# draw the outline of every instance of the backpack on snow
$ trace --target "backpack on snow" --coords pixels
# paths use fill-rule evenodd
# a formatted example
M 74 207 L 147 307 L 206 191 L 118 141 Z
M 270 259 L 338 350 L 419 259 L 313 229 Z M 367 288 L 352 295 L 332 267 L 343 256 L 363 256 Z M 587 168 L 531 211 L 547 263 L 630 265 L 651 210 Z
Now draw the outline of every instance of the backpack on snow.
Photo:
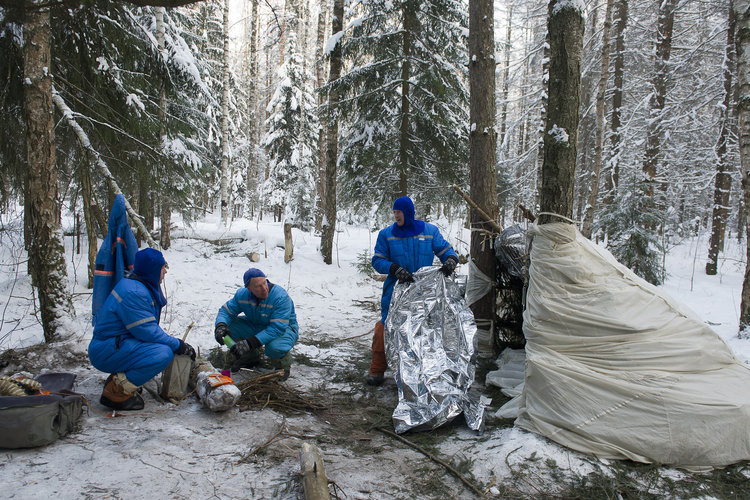
M 47 445 L 75 429 L 82 412 L 83 396 L 71 391 L 76 375 L 67 373 L 50 373 L 41 375 L 35 378 L 49 394 L 45 395 L 13 396 L 0 396 L 0 448 L 27 448 Z

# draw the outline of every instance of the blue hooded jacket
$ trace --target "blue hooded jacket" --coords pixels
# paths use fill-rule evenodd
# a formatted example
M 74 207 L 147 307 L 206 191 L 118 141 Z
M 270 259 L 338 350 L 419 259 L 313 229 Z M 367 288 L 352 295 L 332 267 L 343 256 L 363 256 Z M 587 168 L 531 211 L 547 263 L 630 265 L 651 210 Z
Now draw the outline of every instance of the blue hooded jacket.
M 115 198 L 109 217 L 107 234 L 96 256 L 93 283 L 92 306 L 92 324 L 96 323 L 97 313 L 119 281 L 125 276 L 126 272 L 130 272 L 133 268 L 136 253 L 138 249 L 136 240 L 131 229 L 128 224 L 125 204 L 125 200 L 122 194 L 118 194 Z
M 371 263 L 374 269 L 380 273 L 388 275 L 383 285 L 383 290 L 381 300 L 381 321 L 385 323 L 389 308 L 392 292 L 397 279 L 394 275 L 389 274 L 391 265 L 394 263 L 412 273 L 423 267 L 432 265 L 436 255 L 442 264 L 451 256 L 459 260 L 457 255 L 450 244 L 442 236 L 436 226 L 414 218 L 414 205 L 408 197 L 403 197 L 396 200 L 394 204 L 394 210 L 401 210 L 404 214 L 404 225 L 400 227 L 395 223 L 379 232 Z

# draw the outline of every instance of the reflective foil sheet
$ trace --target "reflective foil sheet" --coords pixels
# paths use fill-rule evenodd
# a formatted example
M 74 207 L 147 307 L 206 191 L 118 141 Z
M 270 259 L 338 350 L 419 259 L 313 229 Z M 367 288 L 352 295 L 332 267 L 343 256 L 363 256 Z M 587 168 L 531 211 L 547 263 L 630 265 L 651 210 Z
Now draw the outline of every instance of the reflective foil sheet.
M 473 315 L 463 297 L 463 289 L 457 281 L 466 277 L 446 278 L 436 266 L 421 269 L 414 274 L 415 282 L 408 284 L 397 283 L 394 288 L 389 312 L 386 322 L 386 353 L 390 367 L 395 370 L 399 396 L 399 402 L 392 415 L 396 433 L 403 433 L 409 430 L 429 430 L 442 426 L 463 412 L 469 429 L 481 431 L 484 423 L 484 407 L 479 398 L 468 393 L 474 380 L 475 368 L 473 363 L 477 330 Z
M 527 278 L 528 251 L 525 231 L 518 225 L 514 225 L 507 228 L 499 235 L 495 238 L 495 255 L 498 262 L 503 270 L 512 277 L 523 280 Z

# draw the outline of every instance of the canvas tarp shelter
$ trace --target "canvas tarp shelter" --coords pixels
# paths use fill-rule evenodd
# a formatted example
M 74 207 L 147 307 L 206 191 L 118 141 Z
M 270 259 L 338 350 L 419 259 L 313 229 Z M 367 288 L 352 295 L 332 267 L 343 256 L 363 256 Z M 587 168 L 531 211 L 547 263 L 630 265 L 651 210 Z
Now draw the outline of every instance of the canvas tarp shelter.
M 564 223 L 533 225 L 527 303 L 524 315 L 524 333 L 527 340 L 525 380 L 516 425 L 549 438 L 567 447 L 605 458 L 634 460 L 639 462 L 669 464 L 689 468 L 716 467 L 750 459 L 750 368 L 737 359 L 723 340 L 695 314 L 617 262 L 611 254 L 582 237 L 574 226 Z

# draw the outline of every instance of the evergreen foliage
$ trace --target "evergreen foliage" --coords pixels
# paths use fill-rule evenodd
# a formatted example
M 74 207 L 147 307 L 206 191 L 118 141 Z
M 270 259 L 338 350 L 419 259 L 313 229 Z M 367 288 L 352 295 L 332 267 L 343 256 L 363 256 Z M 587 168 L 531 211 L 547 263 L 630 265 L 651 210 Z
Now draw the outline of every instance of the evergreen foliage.
M 365 213 L 374 202 L 390 210 L 390 203 L 399 192 L 400 175 L 406 176 L 408 192 L 422 203 L 444 202 L 456 197 L 448 185 L 455 182 L 464 187 L 468 185 L 468 99 L 466 62 L 467 11 L 464 4 L 442 0 L 392 2 L 387 0 L 373 0 L 360 3 L 361 16 L 350 23 L 347 35 L 343 37 L 342 53 L 350 69 L 335 83 L 342 91 L 342 136 L 340 144 L 341 202 Z M 404 109 L 404 77 L 408 80 L 408 109 Z

